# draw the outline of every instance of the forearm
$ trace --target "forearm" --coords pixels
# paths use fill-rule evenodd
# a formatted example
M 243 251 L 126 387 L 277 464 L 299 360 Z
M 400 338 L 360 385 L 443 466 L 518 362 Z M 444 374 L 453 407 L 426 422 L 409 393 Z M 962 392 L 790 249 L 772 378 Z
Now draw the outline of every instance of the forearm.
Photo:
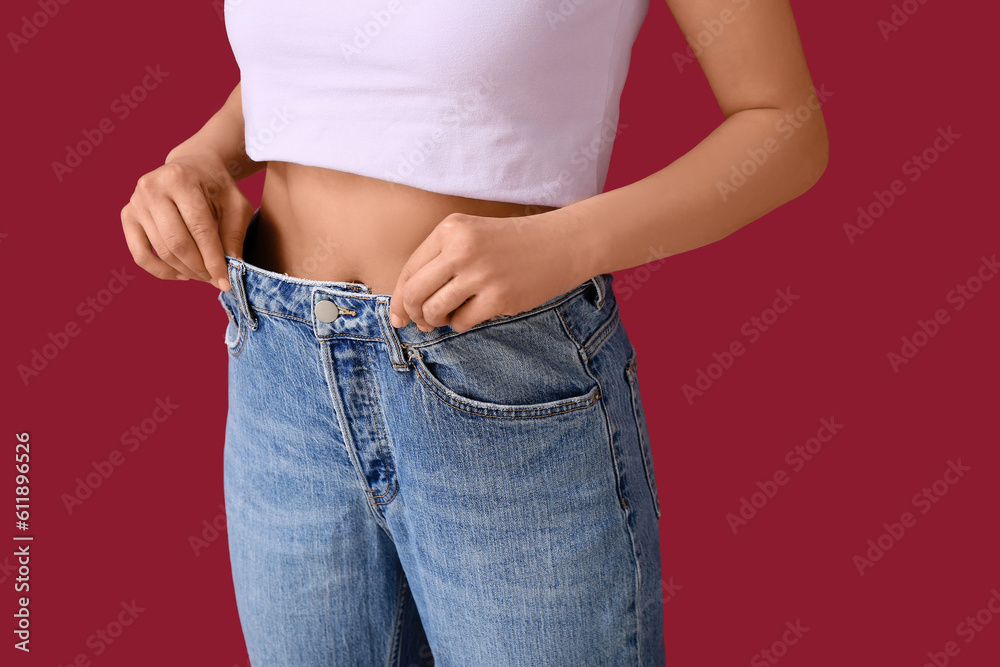
M 540 215 L 553 223 L 565 247 L 574 259 L 576 276 L 583 280 L 594 275 L 626 269 L 712 243 L 807 191 L 825 170 L 828 152 L 826 126 L 818 110 L 805 122 L 789 123 L 786 117 L 792 109 L 760 108 L 735 112 L 689 152 L 659 171 L 634 183 Z
M 205 155 L 217 158 L 234 180 L 242 180 L 266 168 L 267 162 L 255 162 L 248 157 L 245 148 L 245 129 L 241 97 L 241 84 L 237 84 L 221 109 L 211 117 L 199 131 L 170 151 L 166 157 L 165 163 L 180 156 Z

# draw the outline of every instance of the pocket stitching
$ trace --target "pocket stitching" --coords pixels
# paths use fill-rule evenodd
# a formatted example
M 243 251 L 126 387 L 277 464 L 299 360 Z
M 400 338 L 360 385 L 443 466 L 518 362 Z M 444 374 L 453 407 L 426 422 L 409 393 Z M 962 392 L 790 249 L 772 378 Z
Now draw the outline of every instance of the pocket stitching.
M 538 418 L 563 414 L 594 405 L 600 398 L 600 389 L 596 386 L 586 394 L 547 403 L 522 406 L 499 404 L 493 404 L 464 397 L 445 386 L 432 374 L 419 355 L 413 355 L 411 359 L 419 379 L 431 392 L 434 396 L 454 409 L 480 416 L 514 419 Z

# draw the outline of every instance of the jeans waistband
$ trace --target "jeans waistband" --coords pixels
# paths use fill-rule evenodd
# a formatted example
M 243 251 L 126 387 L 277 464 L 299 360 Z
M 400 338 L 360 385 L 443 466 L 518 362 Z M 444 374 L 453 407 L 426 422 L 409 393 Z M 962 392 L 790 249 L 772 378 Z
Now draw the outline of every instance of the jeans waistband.
M 427 332 L 420 331 L 412 321 L 400 329 L 393 327 L 389 319 L 390 294 L 374 294 L 369 287 L 363 283 L 310 280 L 264 269 L 226 254 L 228 275 L 232 288 L 232 294 L 251 331 L 258 329 L 260 313 L 297 320 L 312 327 L 317 337 L 322 340 L 340 338 L 384 340 L 389 344 L 393 366 L 406 367 L 404 347 L 408 345 L 418 346 L 451 336 L 462 335 L 446 325 Z M 474 326 L 469 331 L 522 317 L 557 306 L 569 320 L 582 320 L 614 306 L 611 288 L 612 274 L 600 274 L 571 290 L 531 309 L 512 315 L 498 315 Z M 333 305 L 320 306 L 321 317 L 317 313 L 317 305 L 322 301 L 330 301 Z

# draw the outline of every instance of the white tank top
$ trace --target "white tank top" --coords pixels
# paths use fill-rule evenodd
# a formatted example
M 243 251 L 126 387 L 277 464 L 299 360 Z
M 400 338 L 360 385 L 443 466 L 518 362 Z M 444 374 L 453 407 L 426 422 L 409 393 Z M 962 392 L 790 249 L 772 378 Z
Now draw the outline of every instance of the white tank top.
M 618 123 L 619 100 L 629 67 L 632 46 L 648 10 L 648 0 L 225 0 L 226 30 L 241 73 L 246 152 L 255 161 L 284 161 L 345 171 L 450 195 L 527 204 L 562 206 L 603 192 Z

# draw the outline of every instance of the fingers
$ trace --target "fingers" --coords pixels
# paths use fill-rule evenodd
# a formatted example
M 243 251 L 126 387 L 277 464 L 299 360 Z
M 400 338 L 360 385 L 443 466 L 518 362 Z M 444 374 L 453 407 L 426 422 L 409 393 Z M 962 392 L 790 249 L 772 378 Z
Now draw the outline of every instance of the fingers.
M 136 264 L 151 274 L 161 279 L 189 280 L 188 276 L 178 271 L 154 254 L 148 238 L 142 226 L 128 215 L 123 209 L 122 221 L 124 234 L 130 251 Z
M 407 301 L 421 297 L 417 290 L 426 291 L 425 297 L 443 284 L 450 276 L 445 277 L 440 280 L 439 284 L 430 289 L 425 285 L 410 285 L 411 279 L 421 268 L 440 254 L 441 247 L 432 232 L 412 254 L 402 268 L 390 300 L 390 319 L 395 327 L 405 326 L 412 318 L 419 326 L 428 326 L 422 319 L 419 308 L 413 310 Z
M 219 232 L 216 227 L 216 221 L 205 199 L 200 192 L 194 195 L 190 193 L 178 198 L 176 208 L 182 217 L 182 223 L 186 225 L 186 230 L 195 245 L 191 253 L 208 276 L 208 281 L 226 291 L 228 284 L 228 271 Z M 190 266 L 186 257 L 182 258 Z
M 457 332 L 462 333 L 497 314 L 499 309 L 485 296 L 481 294 L 475 294 L 462 304 L 452 313 L 449 325 Z
M 253 209 L 234 182 L 221 177 L 211 161 L 177 159 L 141 176 L 130 201 L 122 210 L 122 223 L 129 249 L 138 265 L 156 277 L 167 279 L 194 279 L 209 282 L 224 290 L 232 289 L 228 281 L 227 250 L 235 257 L 241 256 L 243 240 Z
M 413 276 L 404 288 L 405 300 L 407 310 L 421 331 L 429 331 L 436 327 L 452 324 L 452 313 L 473 295 L 473 291 L 469 289 L 468 281 L 446 269 L 441 268 L 439 261 L 427 265 Z
M 158 255 L 165 261 L 179 270 L 186 270 L 187 275 L 198 280 L 212 282 L 212 277 L 206 268 L 199 248 L 188 226 L 191 222 L 181 215 L 174 200 L 158 200 L 151 203 L 149 213 L 156 232 L 147 228 L 147 233 Z M 193 215 L 190 211 L 186 215 Z

